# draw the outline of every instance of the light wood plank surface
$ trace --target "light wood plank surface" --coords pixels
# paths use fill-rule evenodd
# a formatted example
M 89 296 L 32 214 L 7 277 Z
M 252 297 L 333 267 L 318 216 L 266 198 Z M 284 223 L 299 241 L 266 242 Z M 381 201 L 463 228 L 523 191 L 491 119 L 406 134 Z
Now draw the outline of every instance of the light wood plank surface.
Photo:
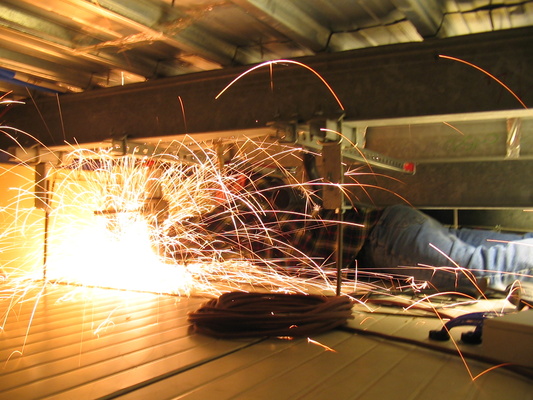
M 477 361 L 463 360 L 455 354 L 446 354 L 418 346 L 341 330 L 336 330 L 307 339 L 266 339 L 222 340 L 192 333 L 187 316 L 208 299 L 200 297 L 182 297 L 99 289 L 83 289 L 62 285 L 29 291 L 14 305 L 12 296 L 5 296 L 0 302 L 3 326 L 0 335 L 0 399 L 74 399 L 119 398 L 123 400 L 140 399 L 375 399 L 495 399 L 510 398 L 533 399 L 533 381 L 501 368 L 472 379 L 492 366 Z M 429 330 L 443 326 L 439 319 L 401 314 L 391 315 L 370 312 L 364 307 L 356 307 L 349 327 L 426 341 Z

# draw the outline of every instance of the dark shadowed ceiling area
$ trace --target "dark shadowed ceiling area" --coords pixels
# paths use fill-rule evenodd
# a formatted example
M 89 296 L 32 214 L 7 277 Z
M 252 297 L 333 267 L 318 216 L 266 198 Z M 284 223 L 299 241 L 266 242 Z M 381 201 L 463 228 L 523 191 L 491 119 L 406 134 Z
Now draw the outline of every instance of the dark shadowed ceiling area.
M 0 94 L 15 100 L 38 94 L 73 93 L 234 66 L 251 65 L 267 61 L 405 43 L 416 42 L 533 26 L 533 1 L 501 0 L 112 0 L 0 0 Z

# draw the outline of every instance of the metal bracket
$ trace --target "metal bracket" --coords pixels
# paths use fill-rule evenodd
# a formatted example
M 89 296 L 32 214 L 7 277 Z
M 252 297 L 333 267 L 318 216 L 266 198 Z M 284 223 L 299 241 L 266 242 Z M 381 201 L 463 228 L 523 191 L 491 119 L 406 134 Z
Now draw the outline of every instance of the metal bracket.
M 324 181 L 326 183 L 323 188 L 323 206 L 325 209 L 336 210 L 342 210 L 344 203 L 344 195 L 340 186 L 343 184 L 343 178 L 342 151 L 341 144 L 338 140 L 337 142 L 324 142 L 322 149 Z
M 152 144 L 129 141 L 125 138 L 119 140 L 115 138 L 112 142 L 112 153 L 123 156 L 130 155 L 142 157 L 148 157 L 165 161 L 191 163 L 198 163 L 207 156 L 199 151 L 198 154 L 186 149 L 182 146 L 163 147 L 155 145 Z
M 416 172 L 416 164 L 413 162 L 409 162 L 395 159 L 367 149 L 356 147 L 343 150 L 343 156 L 350 160 L 362 162 L 377 167 L 397 171 L 404 173 L 413 174 Z
M 317 119 L 309 122 L 309 124 L 298 126 L 296 143 L 307 149 L 319 152 L 323 151 L 323 143 L 330 141 L 335 141 L 342 140 L 345 144 L 342 148 L 342 158 L 348 161 L 359 162 L 370 165 L 374 167 L 387 169 L 409 174 L 414 174 L 416 171 L 416 163 L 395 159 L 381 154 L 365 148 L 366 142 L 366 127 L 354 127 L 337 120 Z

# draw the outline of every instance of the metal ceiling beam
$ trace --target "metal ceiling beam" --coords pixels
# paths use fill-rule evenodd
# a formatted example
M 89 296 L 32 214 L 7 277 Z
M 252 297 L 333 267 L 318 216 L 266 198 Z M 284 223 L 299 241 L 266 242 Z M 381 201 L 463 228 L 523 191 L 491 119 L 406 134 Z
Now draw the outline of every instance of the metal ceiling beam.
M 323 51 L 327 46 L 331 32 L 314 19 L 300 7 L 292 1 L 280 0 L 230 0 L 245 10 L 267 25 L 272 27 L 297 43 L 315 52 Z
M 256 62 L 262 60 L 257 51 L 241 50 L 237 51 L 237 47 L 220 39 L 194 24 L 194 17 L 179 13 L 176 9 L 162 3 L 150 3 L 131 0 L 126 2 L 109 0 L 96 3 L 77 0 L 60 0 L 44 3 L 38 0 L 21 0 L 8 7 L 0 14 L 7 28 L 23 33 L 35 40 L 48 41 L 50 45 L 55 44 L 63 52 L 96 62 L 101 65 L 102 69 L 115 68 L 149 78 L 157 75 L 170 76 L 203 70 L 207 64 L 213 69 L 217 66 Z M 175 49 L 175 54 L 165 54 L 160 57 L 145 55 L 140 52 L 127 51 L 152 42 L 160 42 Z M 51 18 L 40 17 L 39 13 L 46 15 L 54 7 L 53 14 L 59 21 L 66 20 L 70 26 L 64 26 L 59 22 L 52 22 Z M 179 57 L 185 51 L 184 62 L 179 62 Z M 78 16 L 74 19 L 68 14 L 73 12 Z M 190 62 L 193 66 L 187 67 Z
M 529 1 L 517 2 L 469 2 L 464 4 L 456 1 L 451 1 L 446 3 L 446 7 L 444 17 L 442 24 L 440 37 L 445 37 L 471 34 L 475 33 L 524 27 L 533 25 L 533 2 Z
M 140 65 L 136 59 L 126 59 L 120 56 L 108 55 L 101 53 L 97 55 L 87 54 L 77 54 L 71 49 L 20 33 L 0 28 L 0 39 L 7 43 L 1 50 L 2 56 L 2 67 L 17 71 L 21 71 L 37 78 L 44 79 L 63 84 L 64 87 L 71 86 L 85 89 L 95 86 L 110 86 L 105 83 L 111 70 L 129 71 L 141 77 L 153 77 L 156 70 L 165 70 L 153 60 L 148 59 L 144 60 L 150 65 Z M 188 72 L 176 67 L 173 71 L 173 75 Z M 125 63 L 129 60 L 130 64 Z
M 437 0 L 393 0 L 393 2 L 396 6 L 408 19 L 416 28 L 423 38 L 433 37 L 437 34 L 444 17 L 443 11 L 441 7 L 441 1 Z
M 61 111 L 55 98 L 37 100 L 38 113 L 32 103 L 15 107 L 6 114 L 6 123 L 30 133 L 52 145 L 63 143 L 63 125 L 67 142 L 91 142 L 126 136 L 131 138 L 160 137 L 186 133 L 219 131 L 263 127 L 273 121 L 308 121 L 319 114 L 332 119 L 341 112 L 337 103 L 321 81 L 307 69 L 292 65 L 275 64 L 271 76 L 269 68 L 259 68 L 247 74 L 217 98 L 224 87 L 247 69 L 242 67 L 149 81 L 145 83 L 61 96 Z M 439 54 L 452 55 L 478 65 L 496 76 L 505 77 L 506 86 L 515 89 L 526 105 L 533 105 L 532 77 L 523 71 L 533 70 L 533 28 L 455 38 L 367 49 L 302 58 L 298 60 L 320 73 L 342 101 L 347 120 L 359 120 L 513 109 L 523 107 L 503 87 L 476 69 L 461 63 L 435 57 Z
M 29 79 L 45 81 L 51 84 L 55 84 L 60 83 L 64 85 L 63 93 L 69 91 L 68 86 L 72 86 L 74 91 L 88 87 L 92 79 L 91 74 L 80 71 L 76 74 L 75 70 L 69 69 L 53 63 L 21 53 L 17 53 L 7 49 L 0 48 L 0 64 L 3 70 L 8 70 L 14 73 L 27 75 Z
M 236 46 L 227 42 L 195 25 L 195 18 L 179 12 L 177 9 L 163 3 L 152 3 L 135 0 L 99 0 L 96 5 L 85 1 L 75 0 L 68 0 L 78 3 L 84 7 L 88 7 L 94 12 L 124 24 L 138 32 L 146 34 L 147 38 L 151 37 L 155 40 L 161 40 L 183 51 L 202 56 L 208 60 L 223 65 L 230 65 L 234 63 L 239 63 L 243 64 L 260 61 L 259 54 L 247 52 L 237 52 Z
M 71 44 L 72 33 L 66 28 L 25 10 L 17 7 L 0 4 L 0 25 L 18 31 L 30 33 L 33 35 L 64 46 L 67 46 Z
M 55 56 L 59 70 L 62 62 L 73 61 L 76 57 L 92 62 L 92 66 L 84 66 L 78 61 L 78 68 L 93 68 L 92 73 L 104 72 L 110 68 L 114 68 L 131 72 L 144 77 L 152 77 L 157 69 L 161 67 L 158 61 L 137 55 L 129 57 L 119 54 L 113 54 L 103 51 L 99 52 L 79 51 L 76 44 L 73 40 L 80 32 L 57 25 L 52 25 L 47 22 L 45 31 L 41 31 L 40 19 L 27 13 L 12 13 L 0 14 L 0 25 L 4 25 L 1 29 L 6 41 L 3 47 L 12 47 L 16 46 L 22 55 L 40 53 L 40 58 L 49 59 Z M 175 69 L 173 74 L 182 73 L 179 69 Z

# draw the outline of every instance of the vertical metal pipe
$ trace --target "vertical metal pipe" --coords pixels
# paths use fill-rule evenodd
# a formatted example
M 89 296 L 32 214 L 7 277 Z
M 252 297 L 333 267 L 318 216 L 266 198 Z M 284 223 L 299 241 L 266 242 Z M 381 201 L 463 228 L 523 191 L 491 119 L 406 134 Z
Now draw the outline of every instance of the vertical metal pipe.
M 343 217 L 344 211 L 341 206 L 337 211 L 337 223 L 336 258 L 336 271 L 337 275 L 336 288 L 336 294 L 338 297 L 341 293 L 342 285 L 342 276 L 343 254 L 343 229 L 344 231 Z
M 43 248 L 43 280 L 46 284 L 47 278 L 47 265 L 48 247 L 48 243 L 49 221 L 49 213 L 47 209 L 43 211 L 45 212 L 44 219 L 44 236 L 43 241 L 44 239 Z
M 344 174 L 342 160 L 342 151 L 341 140 L 334 142 L 326 142 L 322 143 L 322 151 L 325 182 L 329 184 L 324 186 L 323 195 L 323 208 L 331 210 L 335 210 L 337 214 L 336 245 L 336 272 L 337 276 L 336 287 L 336 294 L 340 295 L 341 291 L 342 279 L 343 253 L 343 221 L 344 205 L 345 201 L 342 186 Z
M 34 204 L 37 209 L 43 210 L 44 214 L 44 225 L 43 248 L 43 281 L 47 281 L 47 268 L 48 246 L 49 224 L 49 215 L 50 217 L 49 208 L 49 193 L 48 182 L 46 178 L 46 168 L 47 164 L 45 162 L 41 162 L 35 165 L 35 190 L 34 188 L 35 196 L 35 200 Z

